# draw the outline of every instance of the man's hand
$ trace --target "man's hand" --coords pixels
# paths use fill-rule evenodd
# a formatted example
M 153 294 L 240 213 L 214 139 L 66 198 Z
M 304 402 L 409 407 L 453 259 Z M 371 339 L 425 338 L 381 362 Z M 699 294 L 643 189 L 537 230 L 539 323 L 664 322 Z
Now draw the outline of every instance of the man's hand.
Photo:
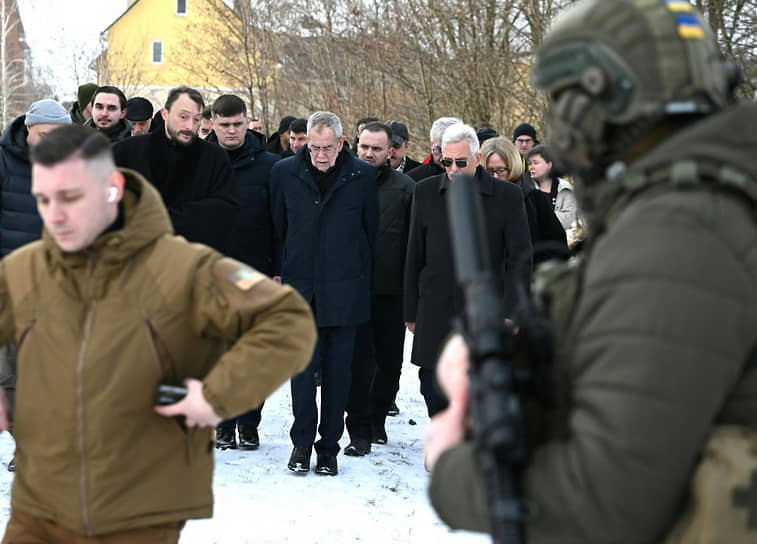
M 466 434 L 469 423 L 468 418 L 468 395 L 469 381 L 467 372 L 469 363 L 467 347 L 461 336 L 455 335 L 447 343 L 440 357 L 437 367 L 437 378 L 449 401 L 448 408 L 433 417 L 426 430 L 425 437 L 425 455 L 424 464 L 427 470 L 432 470 L 440 454 L 447 449 L 462 442 Z
M 415 327 L 416 323 L 414 322 L 406 322 L 405 324 L 407 328 L 411 333 L 415 333 Z
M 187 428 L 198 427 L 205 427 L 214 426 L 221 422 L 222 418 L 216 414 L 211 406 L 205 399 L 202 393 L 203 383 L 199 380 L 188 378 L 183 381 L 188 391 L 184 399 L 174 404 L 166 406 L 155 406 L 154 410 L 159 414 L 166 417 L 181 416 L 185 416 L 185 424 Z
M 8 430 L 10 427 L 10 404 L 8 400 L 4 389 L 0 387 L 0 432 Z

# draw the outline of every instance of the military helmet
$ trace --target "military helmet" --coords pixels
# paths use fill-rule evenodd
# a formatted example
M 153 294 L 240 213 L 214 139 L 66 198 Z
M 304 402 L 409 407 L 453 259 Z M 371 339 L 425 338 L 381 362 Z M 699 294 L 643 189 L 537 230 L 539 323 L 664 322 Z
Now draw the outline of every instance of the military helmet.
M 665 116 L 704 115 L 722 108 L 728 103 L 730 94 L 729 69 L 718 49 L 710 27 L 686 0 L 587 0 L 562 13 L 544 40 L 532 69 L 532 80 L 536 86 L 548 92 L 553 102 L 550 114 L 550 143 L 566 163 L 579 169 L 608 164 L 621 156 Z

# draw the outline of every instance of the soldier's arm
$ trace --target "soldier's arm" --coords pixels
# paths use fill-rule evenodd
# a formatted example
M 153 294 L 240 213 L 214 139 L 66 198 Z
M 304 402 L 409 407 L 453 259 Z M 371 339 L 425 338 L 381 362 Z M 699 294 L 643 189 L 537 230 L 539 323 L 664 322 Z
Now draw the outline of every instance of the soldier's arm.
M 195 296 L 192 306 L 194 327 L 203 334 L 237 341 L 219 360 L 203 381 L 202 393 L 218 416 L 225 418 L 241 413 L 259 405 L 285 381 L 305 368 L 310 360 L 316 339 L 316 330 L 310 307 L 293 288 L 278 283 L 249 267 L 229 258 L 220 258 L 215 254 L 201 265 L 197 273 Z

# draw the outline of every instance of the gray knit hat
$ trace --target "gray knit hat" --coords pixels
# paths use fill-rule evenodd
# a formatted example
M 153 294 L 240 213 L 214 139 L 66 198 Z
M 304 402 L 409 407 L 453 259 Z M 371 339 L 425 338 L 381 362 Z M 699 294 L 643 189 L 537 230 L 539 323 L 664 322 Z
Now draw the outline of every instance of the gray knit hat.
M 69 114 L 62 105 L 55 101 L 50 99 L 44 99 L 33 103 L 31 105 L 26 113 L 25 120 L 25 126 L 32 126 L 38 124 L 61 124 L 59 125 L 71 124 L 71 118 Z

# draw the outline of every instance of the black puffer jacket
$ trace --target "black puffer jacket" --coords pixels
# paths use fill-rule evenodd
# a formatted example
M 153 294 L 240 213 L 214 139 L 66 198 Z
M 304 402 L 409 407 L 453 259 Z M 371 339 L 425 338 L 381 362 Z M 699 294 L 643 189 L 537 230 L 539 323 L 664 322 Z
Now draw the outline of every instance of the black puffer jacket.
M 42 230 L 42 222 L 38 212 L 36 202 L 31 193 L 31 166 L 29 160 L 29 147 L 26 140 L 28 133 L 24 123 L 26 115 L 21 115 L 12 122 L 4 132 L 0 141 L 0 253 L 3 257 L 20 246 L 40 238 Z

